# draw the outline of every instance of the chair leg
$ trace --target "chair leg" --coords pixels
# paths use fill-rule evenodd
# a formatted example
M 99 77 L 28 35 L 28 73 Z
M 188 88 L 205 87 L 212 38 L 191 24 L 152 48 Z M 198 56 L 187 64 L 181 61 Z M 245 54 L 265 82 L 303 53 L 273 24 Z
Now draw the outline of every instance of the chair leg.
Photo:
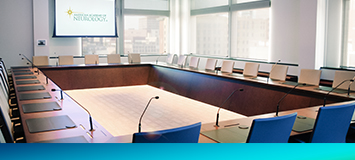
M 288 143 L 308 143 L 311 135 L 311 133 L 304 133 L 306 134 L 302 134 L 294 136 L 290 136 Z
M 351 124 L 348 131 L 346 138 L 346 143 L 355 143 L 355 124 Z

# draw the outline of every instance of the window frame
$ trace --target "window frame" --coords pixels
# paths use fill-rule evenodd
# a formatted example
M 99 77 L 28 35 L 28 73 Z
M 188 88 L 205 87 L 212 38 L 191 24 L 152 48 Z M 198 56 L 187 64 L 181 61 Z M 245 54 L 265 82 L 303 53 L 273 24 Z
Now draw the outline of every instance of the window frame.
M 126 0 L 118 0 L 120 1 L 119 6 L 120 4 L 119 11 L 119 16 L 118 14 L 119 22 L 120 22 L 118 30 L 119 30 L 119 36 L 123 37 L 121 38 L 119 38 L 119 53 L 120 55 L 124 55 L 125 54 L 124 51 L 125 50 L 124 45 L 124 33 L 125 27 L 124 29 L 125 23 L 123 22 L 125 22 L 124 18 L 126 15 L 137 16 L 164 16 L 168 18 L 169 20 L 170 16 L 170 0 L 168 0 L 168 6 L 169 6 L 167 11 L 158 10 L 154 10 L 136 9 L 125 9 L 124 6 L 124 1 Z M 167 42 L 167 49 L 165 50 L 169 50 L 169 27 L 166 28 L 168 28 Z M 160 53 L 155 53 L 158 54 L 162 54 Z
M 241 3 L 232 3 L 232 0 L 229 0 L 229 4 L 227 5 L 214 7 L 198 9 L 191 9 L 190 12 L 190 18 L 193 16 L 201 15 L 218 13 L 227 12 L 228 14 L 228 51 L 227 55 L 228 59 L 241 60 L 250 60 L 249 58 L 231 57 L 232 51 L 231 52 L 232 48 L 231 46 L 232 42 L 232 28 L 233 12 L 237 12 L 239 11 L 256 9 L 269 8 L 271 7 L 271 1 L 269 0 L 264 0 L 256 1 Z M 209 55 L 204 55 L 196 53 L 193 54 L 200 56 L 212 57 L 225 58 L 225 57 Z M 190 46 L 190 50 L 192 50 L 193 46 Z M 195 49 L 197 45 L 198 44 L 195 44 Z M 190 42 L 193 43 L 197 43 L 195 42 Z M 253 60 L 257 60 L 255 59 L 250 59 Z

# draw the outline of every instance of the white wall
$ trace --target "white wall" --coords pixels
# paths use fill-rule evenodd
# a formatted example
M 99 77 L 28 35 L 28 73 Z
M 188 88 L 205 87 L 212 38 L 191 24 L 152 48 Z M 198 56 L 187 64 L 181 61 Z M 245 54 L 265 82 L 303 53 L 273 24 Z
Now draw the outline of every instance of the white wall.
M 26 65 L 26 61 L 21 60 L 20 53 L 30 58 L 33 56 L 33 35 L 32 12 L 32 0 L 1 0 L 0 3 L 0 57 L 4 59 L 6 67 L 9 68 L 12 66 L 22 66 Z
M 316 32 L 316 16 L 317 0 L 272 0 L 271 7 L 271 33 L 270 37 L 271 41 L 271 52 L 270 61 L 276 62 L 279 58 L 283 63 L 292 63 L 299 64 L 298 68 L 291 67 L 288 73 L 294 75 L 298 75 L 301 69 L 305 68 L 314 69 L 315 67 L 315 54 Z
M 298 58 L 299 70 L 304 69 L 318 69 L 320 68 L 315 68 L 316 59 L 316 35 L 317 13 L 317 0 L 300 0 L 300 7 L 299 28 L 299 49 Z
M 279 58 L 282 62 L 289 63 L 298 63 L 299 43 L 300 40 L 299 35 L 299 28 L 300 6 L 299 1 L 291 0 L 272 0 L 271 9 L 271 33 L 270 37 L 271 45 L 271 52 L 270 61 L 277 61 Z
M 36 43 L 37 39 L 47 39 L 47 46 L 40 46 L 34 45 L 35 51 L 34 55 L 38 56 L 39 55 L 55 56 L 62 55 L 72 55 L 77 56 L 81 55 L 81 38 L 52 38 L 54 27 L 54 0 L 33 0 L 33 5 L 34 13 L 33 11 L 34 27 L 34 40 Z
M 328 12 L 327 27 L 326 36 L 327 34 L 326 41 L 326 52 L 325 59 L 326 57 L 325 66 L 330 67 L 338 67 L 340 66 L 341 54 L 341 45 L 342 25 L 342 5 L 343 5 L 341 0 L 328 0 L 329 4 L 328 5 Z
M 48 55 L 49 51 L 50 42 L 49 41 L 49 26 L 48 28 L 49 20 L 49 15 L 48 0 L 33 0 L 33 23 L 34 43 L 34 55 L 37 56 L 44 56 Z M 37 44 L 37 40 L 45 40 L 47 44 L 44 46 L 38 46 Z

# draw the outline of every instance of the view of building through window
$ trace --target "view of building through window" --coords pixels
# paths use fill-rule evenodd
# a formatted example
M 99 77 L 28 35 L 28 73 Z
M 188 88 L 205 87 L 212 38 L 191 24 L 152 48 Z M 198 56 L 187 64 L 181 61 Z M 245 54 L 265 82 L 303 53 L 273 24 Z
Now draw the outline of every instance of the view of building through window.
M 268 60 L 269 52 L 269 16 L 270 8 L 266 8 L 245 10 L 234 10 L 228 9 L 224 12 L 220 12 L 218 6 L 228 5 L 228 1 L 224 0 L 216 1 L 210 0 L 206 1 L 200 0 L 192 0 L 190 6 L 194 9 L 216 9 L 216 12 L 198 14 L 191 16 L 191 45 L 191 52 L 196 54 L 223 57 L 230 56 L 234 58 L 242 58 L 251 59 Z M 160 54 L 168 51 L 168 43 L 169 17 L 162 15 L 151 15 L 148 13 L 137 15 L 131 13 L 123 15 L 124 23 L 118 26 L 123 27 L 124 34 L 117 38 L 82 38 L 82 49 L 83 55 L 90 54 L 112 54 L 119 53 L 116 49 L 119 40 L 123 42 L 122 54 L 132 53 L 149 54 Z M 352 45 L 355 34 L 354 30 L 349 30 L 349 34 L 348 57 L 355 54 L 352 49 Z M 125 0 L 125 8 L 132 9 L 136 9 L 142 7 Z M 167 1 L 160 1 L 158 9 L 169 10 Z M 233 0 L 231 5 L 234 6 L 240 3 L 258 1 L 260 0 Z M 353 25 L 355 17 L 351 18 L 349 25 Z M 157 7 L 151 6 L 155 9 Z
M 269 8 L 262 9 L 258 9 L 250 10 L 243 11 L 233 12 L 232 27 L 232 50 L 231 55 L 232 57 L 245 58 L 264 60 L 268 60 L 269 50 Z
M 168 22 L 168 18 L 163 16 L 125 16 L 124 37 L 124 53 L 136 53 L 157 54 L 164 53 L 167 49 L 167 44 Z
M 228 13 L 216 13 L 218 14 L 214 14 L 200 15 L 196 16 L 196 54 L 205 55 L 209 55 L 225 57 L 228 56 L 229 45 L 228 40 L 229 35 L 228 34 Z
M 125 16 L 124 37 L 124 54 L 131 53 L 156 54 L 160 54 L 166 52 L 167 48 L 168 22 L 168 18 L 163 16 Z M 83 55 L 92 54 L 116 54 L 116 38 L 101 38 L 97 37 L 93 38 L 89 37 L 87 38 L 82 38 L 82 49 Z
M 89 38 L 82 38 L 82 51 L 83 55 L 92 54 L 104 55 L 109 54 L 115 54 L 116 52 L 116 38 L 98 38 L 100 37 L 91 38 L 87 37 Z

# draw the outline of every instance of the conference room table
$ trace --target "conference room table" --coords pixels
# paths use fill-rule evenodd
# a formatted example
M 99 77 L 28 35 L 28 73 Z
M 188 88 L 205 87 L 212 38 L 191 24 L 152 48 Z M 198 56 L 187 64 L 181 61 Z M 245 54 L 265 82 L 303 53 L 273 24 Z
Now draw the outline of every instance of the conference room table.
M 23 129 L 27 143 L 49 142 L 53 140 L 58 140 L 68 138 L 79 138 L 79 140 L 85 140 L 90 143 L 103 143 L 112 138 L 112 135 L 106 130 L 100 124 L 93 120 L 94 131 L 90 131 L 89 118 L 88 114 L 72 99 L 65 94 L 63 94 L 63 101 L 61 98 L 60 91 L 53 92 L 52 89 L 61 90 L 58 86 L 45 76 L 44 76 L 42 72 L 36 68 L 29 68 L 33 74 L 17 75 L 15 73 L 16 69 L 26 69 L 22 67 L 12 68 L 12 72 L 14 83 L 14 87 L 16 92 L 17 98 L 17 104 L 18 104 L 21 116 Z M 65 129 L 46 131 L 41 132 L 31 133 L 27 124 L 27 120 L 42 118 L 55 117 L 59 116 L 69 116 L 76 126 Z M 61 108 L 50 111 L 35 112 L 25 113 L 24 110 L 23 105 L 30 104 L 51 103 L 50 102 L 56 103 Z M 49 97 L 36 99 L 26 100 L 21 100 L 20 96 L 24 94 L 28 94 L 47 93 L 51 96 Z M 39 85 L 44 86 L 44 90 L 28 91 L 19 91 L 18 88 L 20 87 L 35 86 Z M 33 81 L 38 79 L 39 83 L 29 84 L 24 84 L 18 85 L 17 82 L 29 81 Z M 37 78 L 25 79 L 17 79 L 24 76 L 34 76 Z M 71 139 L 73 143 L 78 141 Z
M 147 84 L 170 92 L 212 105 L 219 106 L 235 89 L 244 88 L 243 92 L 232 97 L 222 108 L 230 110 L 249 117 L 227 121 L 221 121 L 218 128 L 211 124 L 202 124 L 201 132 L 212 130 L 220 129 L 227 125 L 236 124 L 250 126 L 253 119 L 271 117 L 275 116 L 276 105 L 279 99 L 295 86 L 284 84 L 280 81 L 276 81 L 268 80 L 264 77 L 245 77 L 240 74 L 226 74 L 216 71 L 208 71 L 178 66 L 170 65 L 163 63 L 141 63 L 137 64 L 109 64 L 87 65 L 55 66 L 43 66 L 31 68 L 31 72 L 38 71 L 38 73 L 33 73 L 36 77 L 45 88 L 44 91 L 49 93 L 52 98 L 35 100 L 18 100 L 19 106 L 30 103 L 56 102 L 63 109 L 49 112 L 27 113 L 23 113 L 22 107 L 19 107 L 24 128 L 26 139 L 28 143 L 82 136 L 90 143 L 130 143 L 132 139 L 132 135 L 114 137 L 97 122 L 93 120 L 95 131 L 89 131 L 89 116 L 80 106 L 76 101 L 64 94 L 63 100 L 61 100 L 59 91 L 52 92 L 51 89 L 61 90 L 94 88 L 126 86 Z M 303 86 L 295 88 L 280 105 L 280 115 L 296 112 L 300 115 L 315 118 L 317 114 L 316 110 L 324 101 L 324 97 L 328 91 L 316 90 L 317 86 Z M 26 120 L 30 119 L 56 116 L 67 115 L 75 122 L 76 127 L 52 131 L 48 131 L 36 133 L 30 133 L 26 124 Z M 346 94 L 330 93 L 327 97 L 327 104 L 348 103 L 355 99 L 355 94 L 351 93 L 348 97 Z M 215 143 L 215 141 L 201 134 L 199 143 Z M 29 91 L 20 93 L 16 89 L 21 85 L 16 85 L 16 81 L 14 82 L 16 94 L 43 92 L 43 91 Z M 13 68 L 12 73 L 15 81 L 16 77 L 13 71 L 17 68 Z M 301 134 L 293 131 L 291 135 Z M 36 84 L 28 84 L 20 86 L 30 86 Z

